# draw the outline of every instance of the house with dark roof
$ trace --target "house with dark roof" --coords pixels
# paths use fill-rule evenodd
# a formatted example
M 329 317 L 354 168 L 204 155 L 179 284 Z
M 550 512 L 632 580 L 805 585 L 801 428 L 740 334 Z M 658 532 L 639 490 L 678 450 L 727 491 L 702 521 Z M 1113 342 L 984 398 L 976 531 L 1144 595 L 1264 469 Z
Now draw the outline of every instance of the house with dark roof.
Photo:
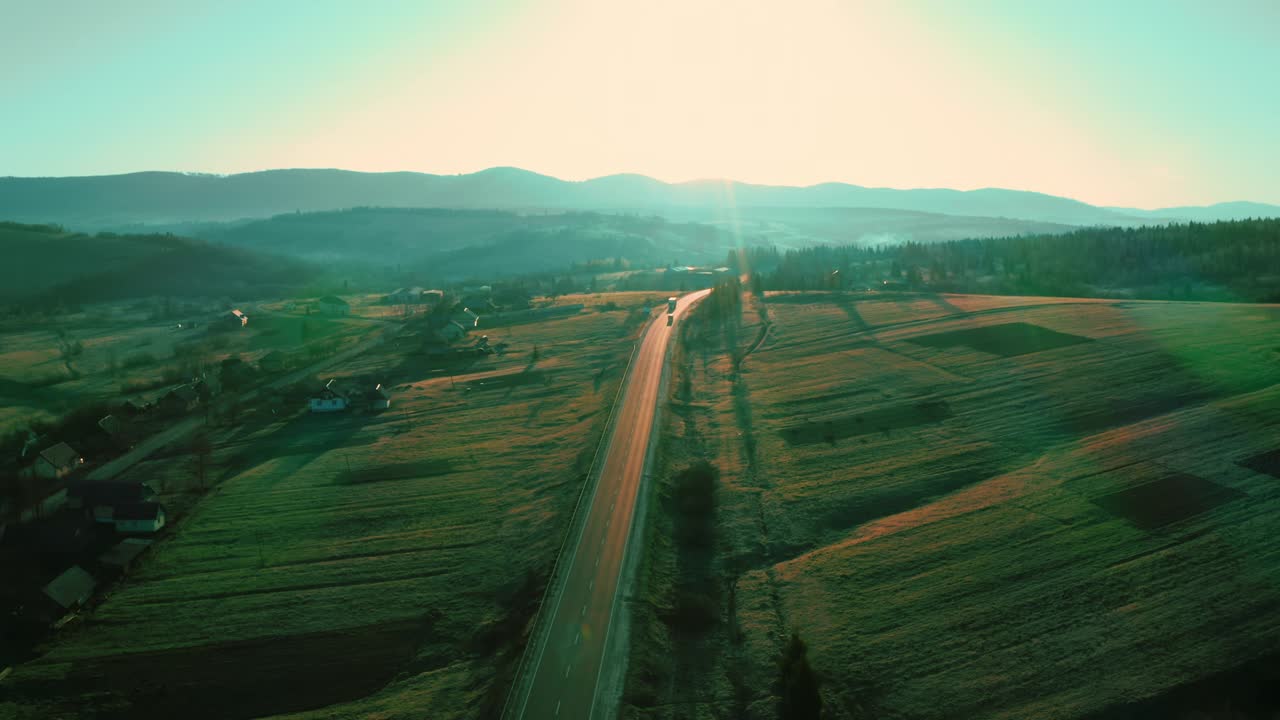
M 309 398 L 309 408 L 312 413 L 335 412 L 346 410 L 350 402 L 350 398 L 347 393 L 339 388 L 331 378 L 323 389 Z
M 367 410 L 378 410 L 390 408 L 390 393 L 380 384 L 365 384 L 360 386 L 352 387 L 344 390 L 350 406 L 356 409 Z
M 162 505 L 156 502 L 149 502 L 129 503 L 121 504 L 115 508 L 113 519 L 116 531 L 123 534 L 152 534 L 163 528 L 165 524 L 165 513 Z
M 84 461 L 77 451 L 64 442 L 59 442 L 39 454 L 33 465 L 33 471 L 36 476 L 49 479 L 59 479 L 69 474 L 78 468 Z
M 197 408 L 199 403 L 199 394 L 191 385 L 183 384 L 172 389 L 157 402 L 157 407 L 167 414 L 175 415 L 189 412 Z
M 322 297 L 318 300 L 318 307 L 320 312 L 327 315 L 344 316 L 350 314 L 350 305 L 339 297 L 330 295 Z

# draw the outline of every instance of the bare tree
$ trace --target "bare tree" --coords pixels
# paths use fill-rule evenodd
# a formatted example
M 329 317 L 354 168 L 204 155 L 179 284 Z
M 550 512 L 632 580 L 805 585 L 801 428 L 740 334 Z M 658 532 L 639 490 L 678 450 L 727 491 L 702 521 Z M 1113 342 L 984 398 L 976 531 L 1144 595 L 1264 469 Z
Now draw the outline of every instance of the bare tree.
M 73 376 L 79 376 L 73 366 L 74 359 L 83 353 L 83 345 L 79 340 L 74 340 L 65 330 L 59 329 L 56 333 L 57 348 L 61 359 L 69 374 Z
M 193 455 L 193 463 L 200 489 L 206 489 L 207 470 L 212 451 L 212 447 L 208 437 L 203 431 L 193 437 L 191 448 Z

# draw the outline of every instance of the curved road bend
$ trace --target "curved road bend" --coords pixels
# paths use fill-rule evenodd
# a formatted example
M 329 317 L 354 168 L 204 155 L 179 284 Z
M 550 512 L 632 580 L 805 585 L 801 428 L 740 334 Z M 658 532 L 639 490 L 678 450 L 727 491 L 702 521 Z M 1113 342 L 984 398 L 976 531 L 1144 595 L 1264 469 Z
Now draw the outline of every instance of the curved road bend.
M 659 314 L 647 327 L 631 365 L 621 406 L 616 413 L 605 456 L 578 541 L 568 552 L 561 586 L 550 598 L 551 621 L 540 637 L 535 637 L 528 651 L 536 653 L 523 678 L 516 678 L 522 695 L 514 699 L 512 717 L 529 720 L 564 718 L 586 720 L 591 714 L 619 584 L 620 575 L 647 456 L 668 342 L 676 329 L 666 327 L 666 313 Z M 679 318 L 695 302 L 711 292 L 704 290 L 680 297 L 675 315 Z

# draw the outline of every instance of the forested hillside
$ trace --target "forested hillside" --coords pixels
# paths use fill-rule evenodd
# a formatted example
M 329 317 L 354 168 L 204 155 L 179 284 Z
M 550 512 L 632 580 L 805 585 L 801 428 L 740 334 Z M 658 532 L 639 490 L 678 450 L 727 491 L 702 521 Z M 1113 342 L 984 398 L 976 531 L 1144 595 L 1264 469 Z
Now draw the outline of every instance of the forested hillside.
M 76 234 L 55 226 L 0 222 L 0 250 L 6 262 L 0 263 L 0 301 L 26 307 L 67 305 L 153 295 L 180 297 L 213 296 L 247 297 L 274 294 L 304 284 L 318 277 L 317 269 L 309 263 L 245 249 L 222 246 L 170 235 Z
M 1078 230 L 1069 234 L 964 240 L 930 244 L 912 243 L 882 247 L 818 247 L 781 253 L 772 249 L 753 249 L 736 259 L 736 265 L 759 275 L 758 282 L 768 289 L 856 288 L 896 281 L 913 288 L 939 291 L 1123 297 L 1280 302 L 1280 219 L 1255 219 L 1204 224 L 1197 223 L 1131 228 L 1105 228 Z
M 485 277 L 564 269 L 572 264 L 621 256 L 640 264 L 716 262 L 737 244 L 730 232 L 702 224 L 669 222 L 654 216 L 579 212 L 523 213 L 493 210 L 456 210 L 433 208 L 358 208 L 341 211 L 287 214 L 255 222 L 204 226 L 197 230 L 201 237 L 216 242 L 350 267 L 363 266 L 387 275 L 444 282 L 473 276 Z

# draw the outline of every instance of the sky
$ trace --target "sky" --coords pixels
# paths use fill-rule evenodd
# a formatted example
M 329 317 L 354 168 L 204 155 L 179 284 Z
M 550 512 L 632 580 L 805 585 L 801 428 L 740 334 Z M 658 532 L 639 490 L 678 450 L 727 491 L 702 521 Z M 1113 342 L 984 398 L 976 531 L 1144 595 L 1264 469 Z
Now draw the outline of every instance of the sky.
M 670 182 L 712 178 L 791 186 L 836 181 L 876 187 L 1012 188 L 1072 197 L 1092 204 L 1150 208 L 1241 200 L 1280 203 L 1280 3 L 1270 0 L 1073 2 L 976 0 L 867 2 L 819 0 L 708 2 L 704 0 L 362 0 L 222 0 L 211 2 L 172 0 L 0 0 L 0 109 L 0 176 L 98 175 L 148 170 L 230 173 L 295 166 L 453 174 L 511 165 L 570 180 L 636 172 Z

